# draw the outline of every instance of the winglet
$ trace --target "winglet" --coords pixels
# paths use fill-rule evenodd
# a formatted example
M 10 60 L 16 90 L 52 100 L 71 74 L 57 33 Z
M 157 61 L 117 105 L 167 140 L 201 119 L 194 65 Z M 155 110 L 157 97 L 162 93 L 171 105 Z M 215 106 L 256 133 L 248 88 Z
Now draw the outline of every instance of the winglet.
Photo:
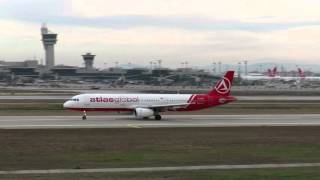
M 208 94 L 208 95 L 213 96 L 229 96 L 233 80 L 234 76 L 234 71 L 228 71 L 221 80 L 218 81 L 213 89 Z

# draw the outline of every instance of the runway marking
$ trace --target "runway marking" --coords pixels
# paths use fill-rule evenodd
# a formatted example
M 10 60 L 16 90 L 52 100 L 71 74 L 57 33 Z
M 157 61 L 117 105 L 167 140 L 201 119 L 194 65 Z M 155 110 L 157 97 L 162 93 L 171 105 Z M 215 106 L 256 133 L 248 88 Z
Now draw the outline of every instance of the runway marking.
M 128 127 L 135 128 L 142 128 L 142 126 L 138 125 L 131 124 L 127 124 Z
M 0 171 L 0 175 L 10 175 L 15 174 L 15 175 L 38 174 L 59 174 L 82 173 L 118 173 L 139 172 L 172 171 L 181 171 L 204 170 L 221 170 L 244 169 L 254 169 L 277 168 L 284 168 L 307 167 L 320 167 L 320 163 L 290 163 L 286 164 L 261 164 L 239 165 L 216 165 L 194 166 L 183 166 L 161 167 L 151 167 L 129 168 L 110 168 L 88 169 L 62 169 L 40 170 L 22 170 L 4 171 Z
M 111 128 L 109 129 L 116 128 L 129 128 L 127 127 L 134 128 L 168 128 L 179 127 L 183 128 L 192 127 L 200 127 L 198 128 L 205 127 L 258 127 L 262 126 L 267 127 L 271 127 L 292 126 L 320 126 L 320 123 L 270 123 L 272 124 L 264 123 L 229 123 L 227 124 L 223 123 L 216 123 L 212 124 L 145 124 L 135 125 L 117 124 L 113 125 L 105 124 L 98 125 L 93 124 L 93 125 L 88 124 L 82 125 L 78 124 L 72 125 L 67 124 L 65 125 L 14 125 L 0 126 L 0 129 L 37 129 L 41 128 L 45 129 L 54 128 L 70 129 L 79 128 Z

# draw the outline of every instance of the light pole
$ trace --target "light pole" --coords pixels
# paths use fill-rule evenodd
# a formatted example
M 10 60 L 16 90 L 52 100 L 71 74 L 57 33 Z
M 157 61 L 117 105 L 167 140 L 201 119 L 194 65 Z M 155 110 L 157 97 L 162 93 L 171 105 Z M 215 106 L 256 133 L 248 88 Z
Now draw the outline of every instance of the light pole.
M 213 74 L 216 74 L 216 62 L 213 62 L 213 68 L 212 71 L 213 69 Z
M 118 68 L 119 62 L 117 61 L 115 62 L 113 63 L 115 63 L 115 67 Z
M 244 61 L 245 67 L 245 74 L 247 77 L 248 73 L 248 61 L 246 60 Z
M 159 68 L 161 68 L 162 62 L 162 60 L 161 59 L 157 60 L 158 62 Z

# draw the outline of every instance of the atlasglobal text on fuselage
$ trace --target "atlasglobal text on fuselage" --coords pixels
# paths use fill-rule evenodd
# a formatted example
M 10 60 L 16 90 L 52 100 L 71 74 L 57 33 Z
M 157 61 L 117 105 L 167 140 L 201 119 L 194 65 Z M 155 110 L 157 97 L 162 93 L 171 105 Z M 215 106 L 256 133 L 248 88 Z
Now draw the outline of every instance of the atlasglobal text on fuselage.
M 73 97 L 64 103 L 64 108 L 71 110 L 84 112 L 82 118 L 83 120 L 87 119 L 87 112 L 92 111 L 114 111 L 118 112 L 125 111 L 133 112 L 134 115 L 139 118 L 146 118 L 153 117 L 157 120 L 161 119 L 160 112 L 171 111 L 194 111 L 213 107 L 229 103 L 236 100 L 236 98 L 230 95 L 230 92 L 234 75 L 234 71 L 228 71 L 216 84 L 212 90 L 206 94 L 81 94 Z

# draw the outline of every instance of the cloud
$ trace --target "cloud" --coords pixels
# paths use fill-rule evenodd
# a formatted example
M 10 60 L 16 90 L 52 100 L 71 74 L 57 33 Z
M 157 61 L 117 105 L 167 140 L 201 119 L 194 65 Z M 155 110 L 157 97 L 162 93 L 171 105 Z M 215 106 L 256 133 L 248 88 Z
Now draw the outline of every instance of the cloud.
M 223 0 L 225 1 L 217 0 L 187 0 L 189 1 L 181 0 L 137 0 L 133 1 L 129 0 L 71 0 L 72 14 L 78 17 L 101 17 L 110 16 L 129 15 L 162 16 L 181 16 L 185 17 L 196 16 L 196 17 L 200 16 L 225 20 L 226 19 L 245 21 L 247 19 L 253 19 L 259 17 L 272 17 L 286 19 L 294 19 L 299 18 L 299 20 L 310 20 L 310 18 L 320 18 L 319 10 L 320 4 L 318 0 L 269 0 Z
M 91 52 L 97 55 L 95 65 L 102 67 L 106 61 L 110 66 L 115 60 L 124 63 L 129 61 L 139 64 L 147 64 L 151 59 L 160 58 L 164 60 L 164 64 L 170 62 L 171 65 L 179 66 L 181 61 L 187 60 L 192 64 L 196 62 L 198 65 L 220 60 L 224 62 L 233 63 L 244 60 L 271 59 L 277 59 L 292 60 L 308 62 L 316 62 L 319 57 L 318 49 L 320 49 L 320 27 L 316 26 L 312 26 L 301 28 L 297 28 L 268 32 L 255 32 L 240 30 L 205 30 L 201 31 L 187 30 L 176 28 L 164 28 L 160 30 L 156 28 L 144 27 L 125 29 L 118 29 L 76 26 L 72 27 L 64 25 L 49 25 L 49 29 L 58 33 L 58 41 L 56 47 L 57 64 L 82 65 L 82 59 L 80 55 L 87 52 Z M 40 39 L 40 24 L 35 24 L 7 21 L 0 21 L 0 26 L 5 28 L 0 28 L 0 48 L 6 50 L 1 54 L 1 58 L 12 60 L 23 60 L 34 56 L 43 57 L 43 48 Z
M 192 17 L 188 18 L 182 17 L 165 17 L 143 16 L 113 16 L 97 18 L 81 18 L 75 17 L 45 16 L 28 16 L 26 15 L 22 16 L 16 15 L 14 19 L 22 21 L 35 23 L 48 22 L 52 24 L 63 25 L 75 26 L 94 27 L 102 28 L 125 29 L 143 27 L 168 28 L 177 28 L 189 30 L 235 30 L 258 31 L 272 31 L 300 27 L 318 25 L 320 26 L 320 21 L 303 22 L 285 23 L 270 23 L 248 22 L 244 22 L 228 20 L 219 20 L 207 18 L 199 17 Z
M 320 2 L 312 0 L 304 1 L 298 0 L 294 1 L 282 0 L 228 0 L 224 1 L 206 0 L 189 1 L 175 0 L 138 0 L 134 1 L 124 0 L 113 1 L 85 0 L 66 1 L 60 0 L 23 0 L 19 1 L 15 0 L 0 1 L 0 26 L 5 28 L 0 28 L 0 48 L 5 49 L 0 57 L 13 60 L 30 58 L 35 54 L 39 57 L 43 57 L 43 49 L 40 39 L 40 26 L 41 22 L 47 22 L 50 30 L 59 34 L 56 49 L 57 64 L 82 65 L 82 59 L 80 55 L 89 51 L 96 54 L 96 64 L 101 67 L 106 61 L 110 66 L 115 60 L 124 63 L 129 61 L 140 64 L 147 64 L 151 59 L 160 58 L 164 60 L 164 64 L 169 63 L 179 66 L 181 61 L 188 61 L 192 64 L 207 64 L 218 60 L 235 63 L 242 60 L 275 59 L 294 60 L 308 62 L 316 62 L 320 57 L 318 52 L 320 44 L 320 16 L 318 12 Z
M 229 0 L 225 1 L 203 0 L 196 1 L 192 0 L 188 1 L 176 0 L 139 0 L 135 1 L 123 0 L 116 1 L 112 0 L 108 0 L 104 1 L 100 0 L 71 0 L 67 1 L 59 0 L 49 0 L 45 1 L 37 0 L 25 0 L 19 1 L 13 0 L 0 4 L 0 18 L 5 19 L 17 20 L 36 23 L 47 22 L 51 24 L 56 24 L 74 26 L 81 26 L 107 28 L 124 29 L 143 27 L 172 28 L 177 28 L 189 30 L 236 30 L 259 31 L 269 31 L 286 29 L 314 25 L 320 25 L 320 16 L 316 7 L 320 7 L 320 2 L 311 0 L 306 3 L 299 0 L 290 3 L 286 0 L 282 0 L 276 1 L 272 0 L 268 1 L 258 1 L 249 0 L 235 1 Z M 300 10 L 296 11 L 299 6 Z
M 54 17 L 55 18 L 60 18 L 66 15 L 68 11 L 67 12 L 68 7 L 66 1 L 62 0 L 48 0 L 44 1 L 40 0 L 10 0 L 0 4 L 0 18 L 3 19 L 20 20 L 30 22 L 35 22 L 35 21 L 39 22 L 44 22 L 49 19 Z

